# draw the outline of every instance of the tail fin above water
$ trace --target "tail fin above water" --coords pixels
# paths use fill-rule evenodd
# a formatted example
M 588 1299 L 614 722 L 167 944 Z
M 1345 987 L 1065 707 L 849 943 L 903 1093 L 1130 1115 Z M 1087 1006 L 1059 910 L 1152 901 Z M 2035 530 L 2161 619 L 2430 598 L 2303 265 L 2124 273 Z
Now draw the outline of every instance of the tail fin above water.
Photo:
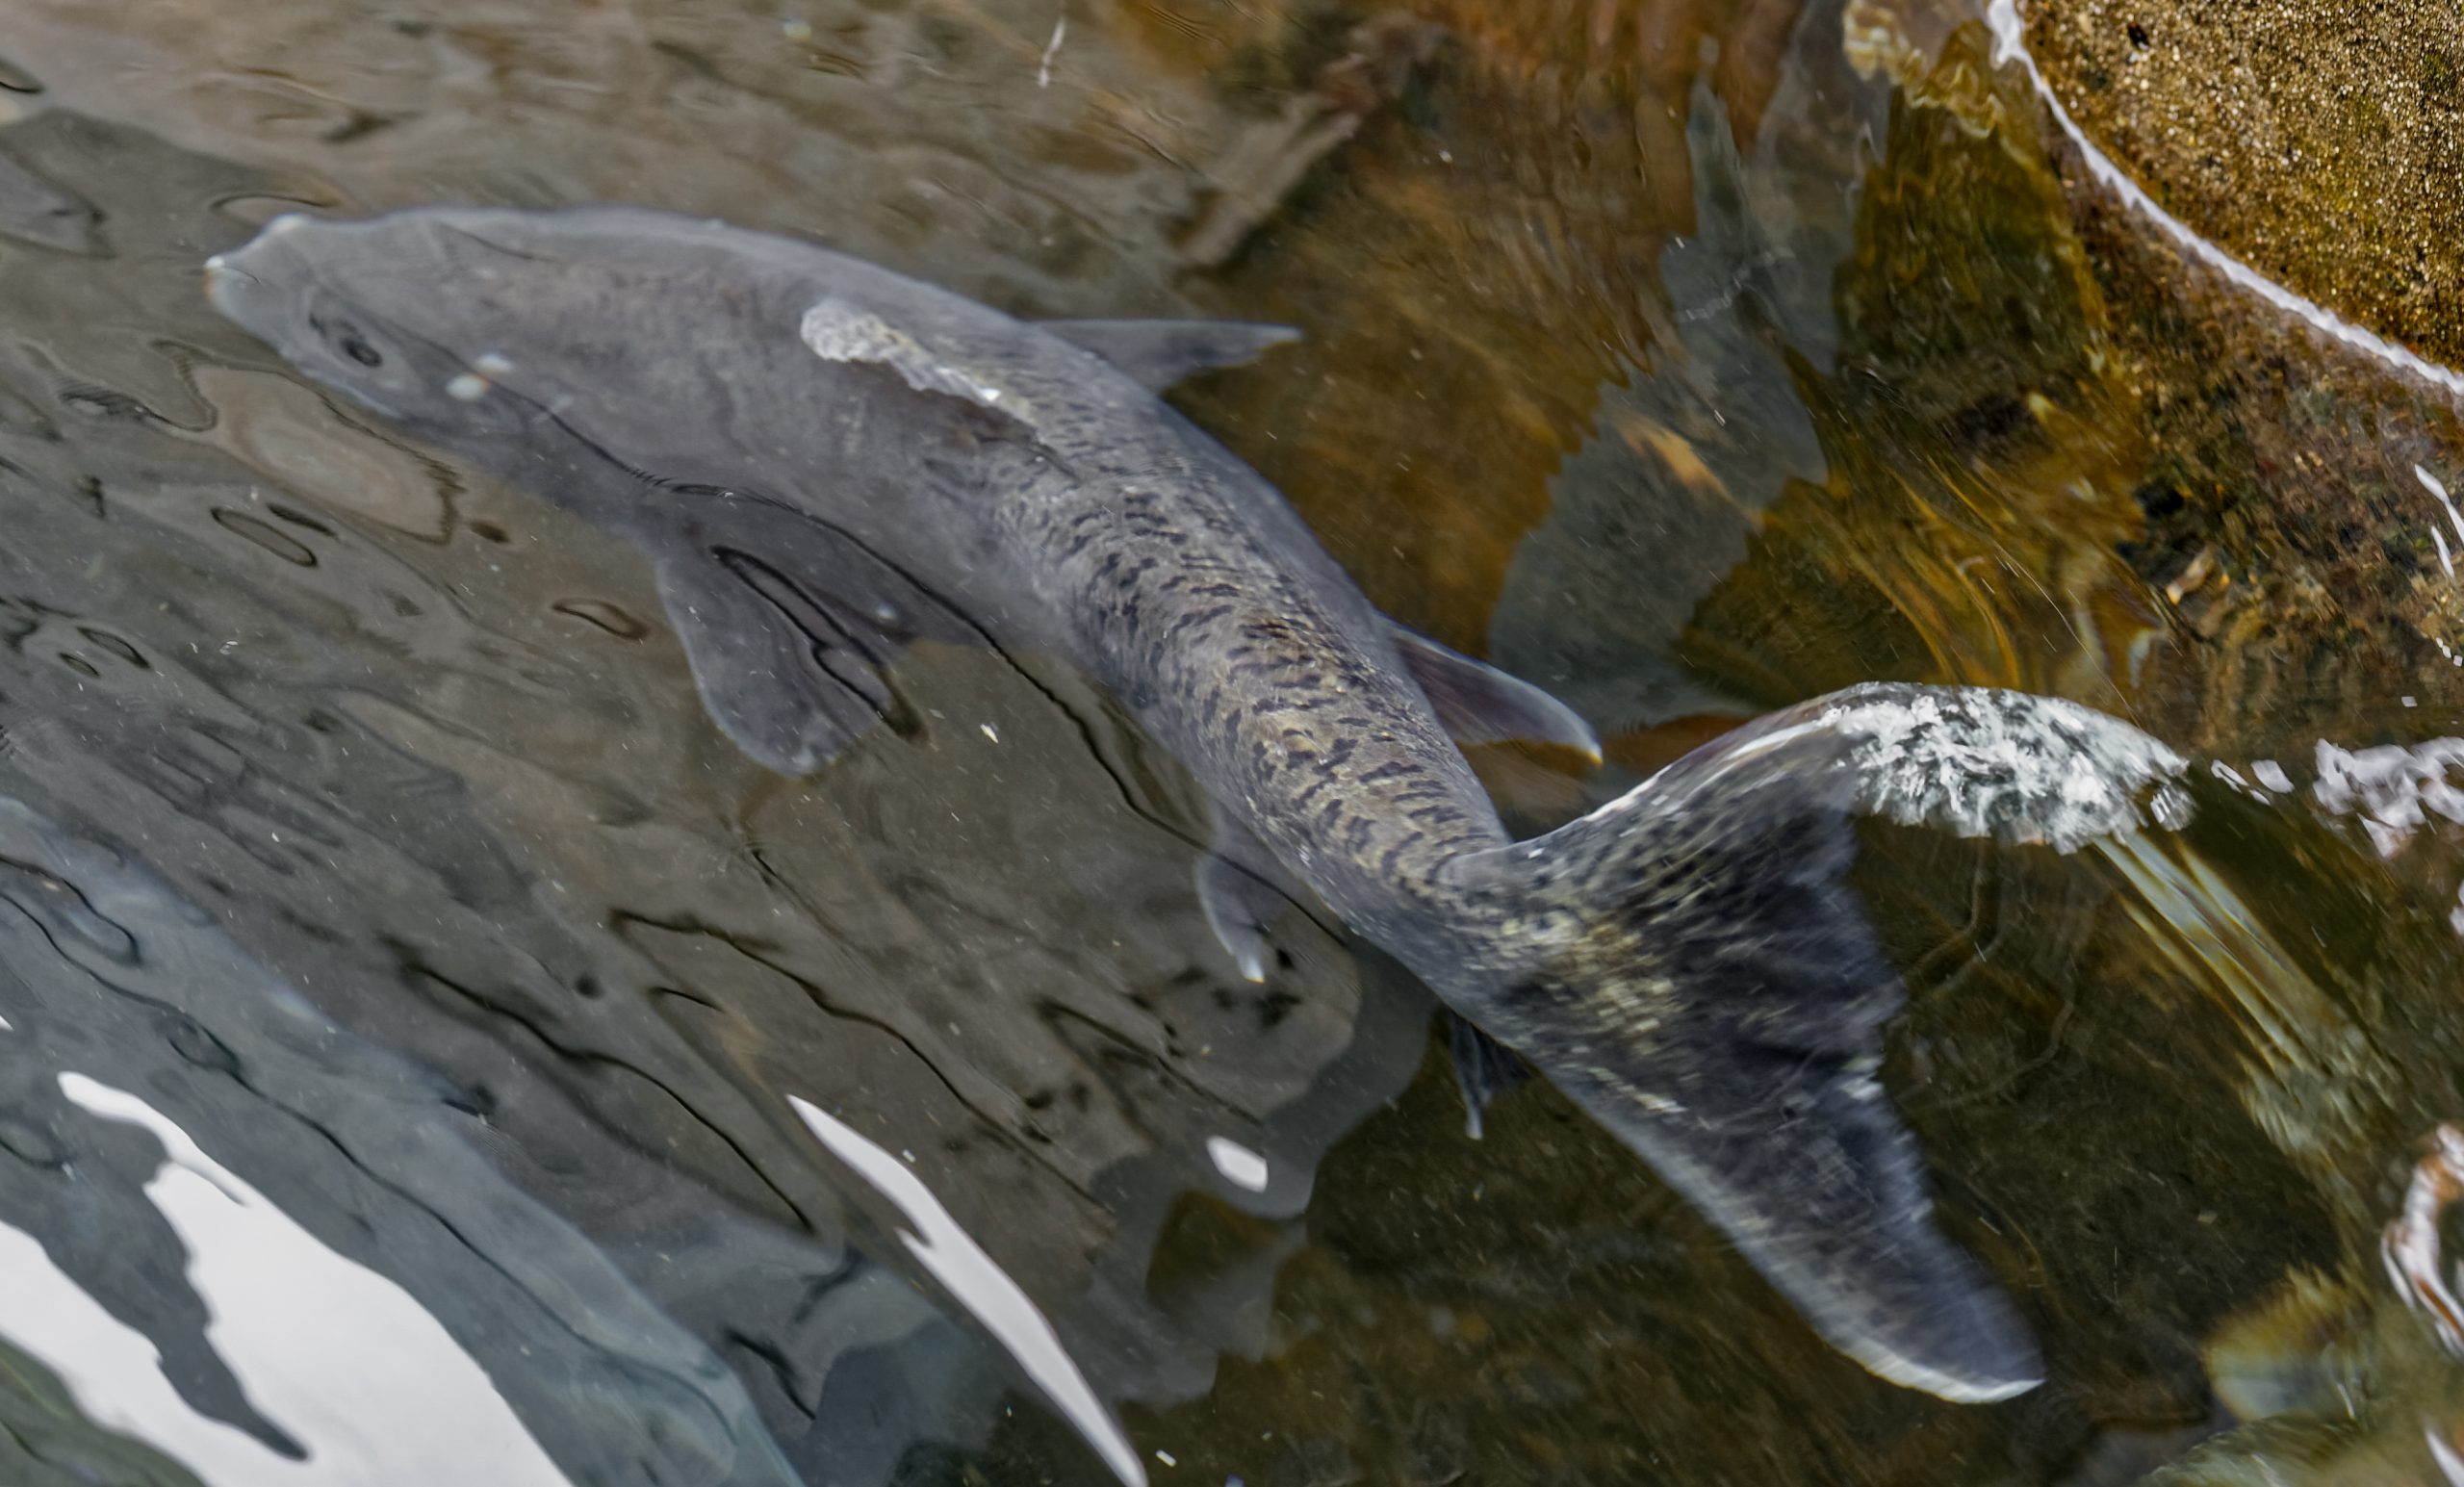
M 1854 850 L 1851 816 L 1863 811 L 2065 849 L 2148 819 L 2178 825 L 2180 758 L 2136 731 L 2070 704 L 2008 692 L 1886 685 L 1853 689 L 1768 718 L 1698 750 L 1623 798 L 1550 834 L 1500 850 L 1494 861 L 1540 943 L 1495 993 L 1457 1000 L 1458 1009 L 1529 1060 L 1701 1208 L 1827 1339 L 1881 1376 L 1958 1401 L 2010 1398 L 2041 1381 L 2041 1362 L 2026 1326 L 1988 1274 L 1937 1229 L 1916 1145 L 1878 1086 L 1883 1026 L 1904 995 L 1843 876 Z

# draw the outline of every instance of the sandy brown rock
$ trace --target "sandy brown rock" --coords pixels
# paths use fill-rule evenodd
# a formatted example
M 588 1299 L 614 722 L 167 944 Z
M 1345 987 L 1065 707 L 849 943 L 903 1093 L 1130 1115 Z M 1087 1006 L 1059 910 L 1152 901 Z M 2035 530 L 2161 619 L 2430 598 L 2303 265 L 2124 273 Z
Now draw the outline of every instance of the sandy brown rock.
M 2038 0 L 2028 7 L 2028 45 L 2068 111 L 2160 202 L 2224 248 L 2306 296 L 2450 366 L 2464 358 L 2464 250 L 2454 227 L 2464 217 L 2464 13 L 2451 6 L 2304 0 Z

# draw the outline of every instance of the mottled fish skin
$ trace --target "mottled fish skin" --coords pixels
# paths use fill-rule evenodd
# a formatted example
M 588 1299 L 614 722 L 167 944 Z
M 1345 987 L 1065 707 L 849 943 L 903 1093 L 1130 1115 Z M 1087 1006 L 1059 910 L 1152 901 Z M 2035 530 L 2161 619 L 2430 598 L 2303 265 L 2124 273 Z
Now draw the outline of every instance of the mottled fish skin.
M 1130 374 L 1078 343 L 1117 344 L 1102 328 L 1046 331 L 959 296 L 809 245 L 654 213 L 611 209 L 542 214 L 432 209 L 350 224 L 286 218 L 210 267 L 216 304 L 303 370 L 431 442 L 638 539 L 680 592 L 728 602 L 730 574 L 860 582 L 883 634 L 825 589 L 745 602 L 748 617 L 797 615 L 790 647 L 841 669 L 918 633 L 1059 651 L 1113 691 L 1209 792 L 1232 843 L 1250 841 L 1486 1033 L 1517 1050 L 1690 1195 L 1830 1340 L 1886 1377 L 1962 1400 L 2008 1397 L 2040 1377 L 2028 1332 L 1988 1277 L 1934 1228 L 1917 1153 L 1874 1083 L 1882 1026 L 1902 991 L 1840 878 L 1858 810 L 2060 846 L 2172 816 L 2181 758 L 2121 724 L 2047 699 L 1965 689 L 1872 687 L 1815 701 L 1714 743 L 1592 815 L 1532 841 L 1512 842 L 1382 619 L 1272 489 Z M 733 735 L 791 771 L 817 762 L 851 735 L 847 721 L 768 714 L 773 652 L 726 649 L 704 626 L 696 678 Z M 1186 335 L 1156 353 L 1157 366 L 1197 365 Z M 1274 337 L 1246 327 L 1243 356 Z
M 1404 669 L 1380 617 L 1269 484 L 1149 392 L 1089 352 L 961 299 L 920 316 L 910 303 L 895 306 L 902 346 L 877 333 L 893 309 L 854 288 L 828 295 L 800 322 L 806 342 L 824 357 L 899 357 L 912 386 L 947 390 L 1019 422 L 1021 433 L 1070 476 L 985 514 L 1052 613 L 1066 617 L 1072 659 L 1111 688 L 1247 829 L 1359 931 L 1384 941 L 1419 936 L 1459 940 L 1462 918 L 1442 879 L 1450 860 L 1508 840 L 1492 804 Z

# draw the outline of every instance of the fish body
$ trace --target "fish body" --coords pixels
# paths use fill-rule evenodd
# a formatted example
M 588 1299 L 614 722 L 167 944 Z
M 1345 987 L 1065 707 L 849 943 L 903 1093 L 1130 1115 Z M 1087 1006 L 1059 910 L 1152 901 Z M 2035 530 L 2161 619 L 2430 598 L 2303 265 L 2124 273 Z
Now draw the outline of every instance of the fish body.
M 1686 1192 L 1829 1340 L 1885 1377 L 1958 1399 L 2007 1398 L 2040 1379 L 2036 1348 L 2005 1296 L 1936 1229 L 1915 1148 L 1875 1083 L 1882 1027 L 1902 990 L 1841 880 L 1859 810 L 2065 846 L 2176 809 L 2182 759 L 2125 726 L 2069 704 L 2002 692 L 1878 685 L 1813 702 L 1719 739 L 1607 807 L 1541 838 L 1511 840 L 1453 740 L 1516 735 L 1587 746 L 1582 723 L 1546 696 L 1385 621 L 1268 483 L 1156 396 L 1180 373 L 1248 359 L 1283 336 L 1270 328 L 1145 322 L 1033 322 L 809 244 L 654 213 L 604 208 L 548 214 L 427 208 L 352 224 L 286 218 L 209 267 L 216 304 L 302 370 L 443 449 L 635 538 L 657 565 L 661 591 L 714 718 L 752 755 L 786 774 L 806 773 L 902 709 L 885 670 L 918 636 L 1053 651 L 1106 686 L 1192 773 L 1215 807 L 1218 836 L 1198 877 L 1209 917 L 1246 975 L 1265 974 L 1264 928 L 1280 892 L 1311 893 L 1415 971 L 1469 1025 L 1465 1087 L 1476 1103 L 1518 1052 Z

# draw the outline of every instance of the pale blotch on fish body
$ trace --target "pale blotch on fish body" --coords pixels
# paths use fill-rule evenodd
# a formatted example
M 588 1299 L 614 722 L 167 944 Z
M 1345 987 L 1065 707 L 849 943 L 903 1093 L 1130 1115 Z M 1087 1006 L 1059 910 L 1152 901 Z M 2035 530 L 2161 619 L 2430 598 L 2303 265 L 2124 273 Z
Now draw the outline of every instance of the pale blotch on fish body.
M 494 387 L 494 379 L 513 372 L 513 365 L 508 359 L 498 353 L 482 353 L 472 361 L 470 370 L 457 374 L 448 380 L 444 388 L 448 396 L 462 401 L 474 401 L 485 396 Z

